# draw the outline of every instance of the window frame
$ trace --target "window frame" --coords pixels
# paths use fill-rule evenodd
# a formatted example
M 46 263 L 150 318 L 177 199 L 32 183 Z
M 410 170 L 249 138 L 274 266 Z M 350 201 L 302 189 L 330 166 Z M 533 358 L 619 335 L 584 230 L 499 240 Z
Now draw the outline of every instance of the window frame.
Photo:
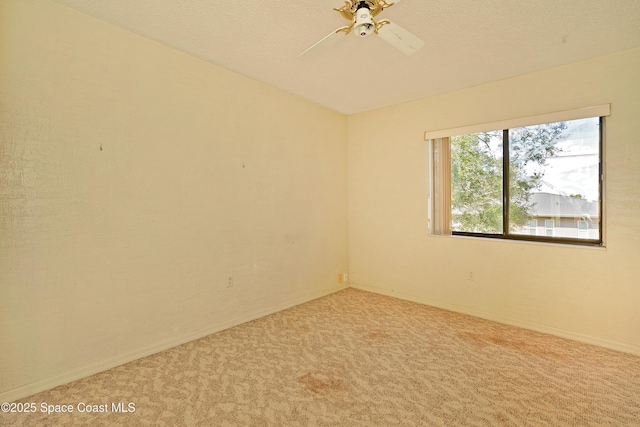
M 605 117 L 610 114 L 610 103 L 600 106 L 568 111 L 547 114 L 531 117 L 445 130 L 425 132 L 425 140 L 429 141 L 431 146 L 436 139 L 449 140 L 451 136 L 475 133 L 503 130 L 503 197 L 502 201 L 503 217 L 502 233 L 485 233 L 454 231 L 443 233 L 436 231 L 430 226 L 430 234 L 447 235 L 529 242 L 576 245 L 581 246 L 605 247 L 604 198 L 605 188 L 604 173 L 605 155 L 604 151 L 605 127 Z M 514 234 L 509 231 L 508 212 L 510 200 L 509 189 L 509 129 L 528 126 L 583 119 L 599 117 L 599 173 L 598 178 L 599 190 L 598 207 L 600 216 L 597 239 L 546 236 L 546 226 L 544 235 L 537 234 Z M 434 200 L 433 187 L 430 185 L 429 204 L 430 219 L 435 205 Z M 435 163 L 432 157 L 433 153 L 430 148 L 430 166 Z M 433 181 L 433 173 L 430 168 L 429 175 Z

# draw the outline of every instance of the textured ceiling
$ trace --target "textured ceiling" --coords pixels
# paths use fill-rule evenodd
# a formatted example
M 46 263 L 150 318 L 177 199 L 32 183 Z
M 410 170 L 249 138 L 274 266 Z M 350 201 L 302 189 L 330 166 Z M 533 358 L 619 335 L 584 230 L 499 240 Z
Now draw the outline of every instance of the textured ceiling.
M 331 48 L 312 58 L 299 59 L 297 55 L 333 30 L 349 23 L 331 8 L 345 4 L 342 0 L 54 0 L 60 3 L 242 74 L 277 87 L 346 114 L 352 114 L 586 59 L 640 46 L 640 0 L 404 0 L 382 12 L 378 19 L 390 19 L 424 40 L 426 45 L 413 56 L 407 57 L 374 35 L 363 39 L 351 34 Z

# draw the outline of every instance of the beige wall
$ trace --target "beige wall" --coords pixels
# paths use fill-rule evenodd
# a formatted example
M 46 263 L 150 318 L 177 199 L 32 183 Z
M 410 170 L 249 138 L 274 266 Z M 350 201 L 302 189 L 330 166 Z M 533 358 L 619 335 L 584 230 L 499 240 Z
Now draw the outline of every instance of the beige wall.
M 0 401 L 20 397 L 339 289 L 336 274 L 347 271 L 347 119 L 339 114 L 48 1 L 34 0 L 0 0 Z M 227 288 L 227 275 L 234 275 L 234 287 Z
M 352 285 L 438 306 L 640 354 L 640 48 L 626 52 L 441 95 L 406 104 L 349 117 L 349 233 L 350 275 Z M 612 112 L 606 123 L 606 195 L 605 199 L 606 249 L 599 249 L 464 238 L 429 236 L 427 230 L 427 144 L 423 140 L 424 132 L 598 105 L 612 102 Z M 468 271 L 474 272 L 475 281 L 467 280 Z

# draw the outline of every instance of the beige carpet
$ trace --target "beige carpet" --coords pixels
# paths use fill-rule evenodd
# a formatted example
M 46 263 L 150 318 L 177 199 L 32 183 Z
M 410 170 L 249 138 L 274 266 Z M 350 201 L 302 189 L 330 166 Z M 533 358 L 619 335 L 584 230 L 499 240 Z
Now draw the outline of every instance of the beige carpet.
M 583 426 L 640 426 L 640 357 L 625 354 L 354 289 L 349 289 L 293 308 L 22 400 L 40 404 L 72 404 L 76 410 L 71 414 L 0 414 L 0 425 L 181 426 Z M 108 412 L 92 414 L 76 412 L 79 402 L 108 406 Z M 112 413 L 111 402 L 134 403 L 134 413 Z

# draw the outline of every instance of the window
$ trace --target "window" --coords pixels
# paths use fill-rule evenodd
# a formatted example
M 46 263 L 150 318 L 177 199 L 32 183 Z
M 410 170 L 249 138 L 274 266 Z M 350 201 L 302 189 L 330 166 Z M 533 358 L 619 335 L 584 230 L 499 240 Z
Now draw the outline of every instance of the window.
M 589 237 L 589 231 L 590 227 L 589 225 L 589 221 L 585 220 L 578 220 L 577 226 L 578 230 L 578 238 L 583 238 L 588 239 Z
M 483 125 L 487 130 L 472 132 L 460 132 L 479 128 L 475 127 L 435 132 L 439 138 L 428 138 L 431 142 L 431 233 L 594 245 L 602 245 L 602 136 L 603 116 L 608 115 L 609 105 L 581 111 L 585 115 L 600 113 L 596 116 L 582 117 L 574 112 L 565 113 L 570 119 L 553 121 L 537 122 L 541 117 L 530 119 L 534 124 L 489 129 L 490 125 Z M 544 118 L 563 117 L 562 112 Z M 527 119 L 522 119 L 503 124 L 512 125 Z
M 545 235 L 550 237 L 554 236 L 554 227 L 555 225 L 554 220 L 545 220 Z

